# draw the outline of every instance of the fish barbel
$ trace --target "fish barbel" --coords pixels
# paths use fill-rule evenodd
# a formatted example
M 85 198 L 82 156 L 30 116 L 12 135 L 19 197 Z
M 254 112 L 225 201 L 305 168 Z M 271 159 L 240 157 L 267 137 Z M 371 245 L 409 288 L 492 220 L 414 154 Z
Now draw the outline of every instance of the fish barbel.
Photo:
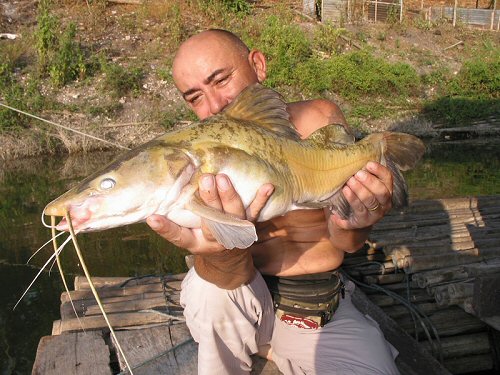
M 357 142 L 339 125 L 329 125 L 318 130 L 303 141 L 289 120 L 285 101 L 278 93 L 259 84 L 248 87 L 221 113 L 187 127 L 167 133 L 135 149 L 123 154 L 103 169 L 86 178 L 75 187 L 47 205 L 44 210 L 44 215 L 63 216 L 68 211 L 76 233 L 102 230 L 142 221 L 152 214 L 163 215 L 183 227 L 200 228 L 202 218 L 218 242 L 228 249 L 249 247 L 257 238 L 253 223 L 216 210 L 204 204 L 198 193 L 198 180 L 203 173 L 223 173 L 228 176 L 246 207 L 250 205 L 259 187 L 266 183 L 272 183 L 275 189 L 256 221 L 264 221 L 296 209 L 330 207 L 344 218 L 349 217 L 351 208 L 340 190 L 346 181 L 370 161 L 380 162 L 391 170 L 394 182 L 393 205 L 402 206 L 407 200 L 407 188 L 401 172 L 413 168 L 422 156 L 425 148 L 422 142 L 412 135 L 390 132 L 374 133 Z M 68 224 L 64 218 L 56 228 L 68 231 Z

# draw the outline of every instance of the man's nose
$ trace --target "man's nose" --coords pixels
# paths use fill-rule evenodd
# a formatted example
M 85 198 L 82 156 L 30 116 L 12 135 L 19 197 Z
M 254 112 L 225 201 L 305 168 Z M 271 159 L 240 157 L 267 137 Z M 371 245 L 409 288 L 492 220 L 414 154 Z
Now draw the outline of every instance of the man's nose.
M 211 115 L 214 115 L 220 112 L 227 106 L 228 102 L 227 98 L 220 94 L 221 93 L 214 92 L 209 95 L 208 100 L 209 108 Z

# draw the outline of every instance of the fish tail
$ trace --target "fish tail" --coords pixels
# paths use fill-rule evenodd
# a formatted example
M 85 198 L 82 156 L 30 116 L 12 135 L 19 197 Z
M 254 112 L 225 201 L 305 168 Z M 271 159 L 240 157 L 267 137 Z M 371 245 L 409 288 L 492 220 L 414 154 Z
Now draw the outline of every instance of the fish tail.
M 364 138 L 360 143 L 375 145 L 380 148 L 380 157 L 379 162 L 390 170 L 393 177 L 393 184 L 392 205 L 396 208 L 400 208 L 408 205 L 408 188 L 401 171 L 405 171 L 414 168 L 423 155 L 425 147 L 422 141 L 416 137 L 408 134 L 392 132 L 384 132 L 382 133 L 374 133 Z M 352 210 L 341 189 L 329 199 L 331 211 L 337 213 L 343 219 L 348 219 L 352 214 Z
M 385 166 L 391 171 L 393 178 L 393 188 L 392 201 L 393 207 L 399 208 L 408 205 L 408 190 L 407 185 L 401 171 L 406 171 L 415 167 L 425 151 L 425 146 L 421 140 L 415 136 L 403 133 L 391 132 L 372 134 L 381 138 L 380 143 L 382 149 L 382 153 L 380 163 Z
M 423 155 L 426 147 L 420 139 L 412 135 L 403 133 L 391 132 L 382 133 L 374 134 L 373 135 L 378 135 L 382 137 L 382 153 L 386 160 L 391 160 L 397 167 L 401 171 L 405 171 L 414 168 Z

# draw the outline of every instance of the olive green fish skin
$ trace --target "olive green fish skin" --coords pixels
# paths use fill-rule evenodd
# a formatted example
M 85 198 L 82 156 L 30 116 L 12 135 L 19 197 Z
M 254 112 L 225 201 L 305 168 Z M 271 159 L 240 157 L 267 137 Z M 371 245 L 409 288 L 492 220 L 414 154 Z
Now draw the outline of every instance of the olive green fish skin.
M 303 141 L 289 121 L 285 103 L 278 94 L 259 85 L 248 88 L 222 113 L 203 121 L 165 134 L 123 155 L 102 170 L 85 179 L 76 187 L 49 204 L 44 211 L 47 215 L 63 216 L 66 209 L 70 212 L 79 231 L 99 230 L 144 220 L 153 213 L 162 214 L 181 225 L 189 227 L 200 227 L 200 216 L 208 220 L 224 232 L 225 225 L 240 227 L 254 227 L 251 223 L 224 216 L 200 205 L 197 199 L 198 180 L 202 173 L 226 173 L 247 207 L 251 204 L 259 187 L 266 183 L 274 184 L 275 190 L 257 220 L 263 221 L 295 209 L 334 206 L 348 215 L 345 199 L 338 191 L 350 177 L 372 160 L 387 164 L 395 174 L 413 167 L 424 153 L 424 145 L 416 137 L 399 133 L 375 133 L 355 144 L 342 127 L 332 125 L 321 129 Z M 394 182 L 405 185 L 402 177 Z M 406 195 L 406 187 L 402 186 L 400 190 Z

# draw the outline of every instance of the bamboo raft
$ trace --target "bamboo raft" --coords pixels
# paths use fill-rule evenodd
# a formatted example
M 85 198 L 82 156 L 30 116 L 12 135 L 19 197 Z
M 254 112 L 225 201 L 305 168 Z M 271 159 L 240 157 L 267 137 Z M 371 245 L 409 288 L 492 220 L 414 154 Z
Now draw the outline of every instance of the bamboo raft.
M 499 332 L 500 314 L 499 292 L 500 288 L 500 195 L 487 197 L 451 199 L 414 202 L 407 210 L 390 214 L 374 227 L 367 245 L 359 251 L 346 257 L 343 268 L 347 275 L 361 283 L 352 299 L 360 311 L 371 316 L 379 323 L 386 337 L 400 352 L 397 362 L 402 374 L 458 374 L 499 368 L 500 336 Z M 118 339 L 135 374 L 197 374 L 197 344 L 193 341 L 185 324 L 179 302 L 180 285 L 184 274 L 159 277 L 127 278 L 93 278 Z M 76 277 L 74 289 L 70 293 L 75 309 L 71 305 L 68 293 L 61 294 L 61 319 L 54 322 L 51 336 L 43 337 L 40 341 L 32 374 L 126 374 L 124 360 L 118 352 L 90 291 L 88 281 L 82 277 Z M 255 357 L 252 374 L 280 374 L 272 362 Z M 425 322 L 419 321 L 401 301 L 401 296 L 427 318 Z M 373 285 L 390 290 L 391 296 L 373 289 Z M 433 329 L 438 332 L 439 339 L 425 334 Z
M 439 340 L 428 340 L 421 322 L 413 316 L 394 294 L 390 295 L 368 288 L 363 288 L 370 300 L 376 304 L 406 332 L 419 339 L 419 344 L 442 360 L 445 367 L 454 374 L 500 369 L 500 234 L 500 196 L 477 197 L 420 201 L 415 202 L 403 212 L 393 212 L 375 226 L 364 249 L 345 258 L 343 268 L 354 278 L 368 284 L 383 287 L 410 302 L 429 319 L 439 336 Z

